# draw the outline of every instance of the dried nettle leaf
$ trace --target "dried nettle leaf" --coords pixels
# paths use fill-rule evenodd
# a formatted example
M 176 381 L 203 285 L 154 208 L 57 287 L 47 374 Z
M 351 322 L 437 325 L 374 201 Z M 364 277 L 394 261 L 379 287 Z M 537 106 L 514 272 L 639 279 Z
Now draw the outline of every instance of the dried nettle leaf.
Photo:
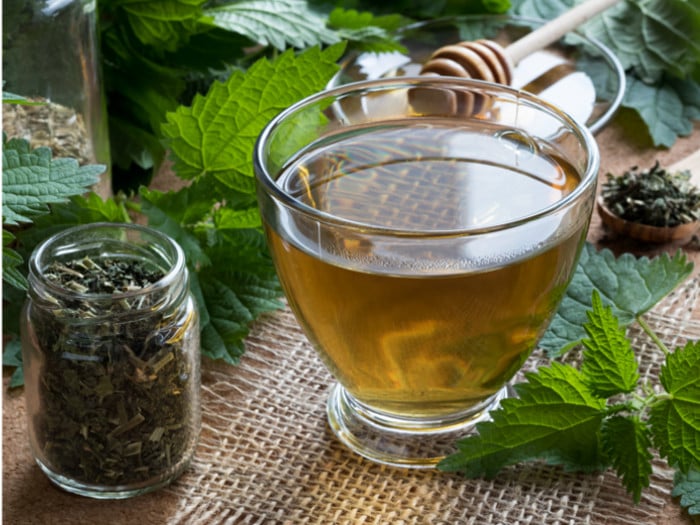
M 650 168 L 642 171 L 636 166 L 618 176 L 609 173 L 606 180 L 602 185 L 602 197 L 608 209 L 625 220 L 657 227 L 672 227 L 700 220 L 700 192 L 690 181 L 690 171 L 671 172 L 661 168 L 658 161 Z

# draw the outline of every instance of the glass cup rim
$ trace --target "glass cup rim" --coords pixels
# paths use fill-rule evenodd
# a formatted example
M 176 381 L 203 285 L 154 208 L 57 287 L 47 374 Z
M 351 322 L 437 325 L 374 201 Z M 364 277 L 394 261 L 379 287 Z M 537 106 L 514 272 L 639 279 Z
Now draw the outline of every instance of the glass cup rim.
M 35 281 L 55 295 L 60 296 L 69 296 L 73 299 L 79 299 L 92 301 L 130 299 L 152 294 L 172 287 L 176 281 L 180 280 L 186 265 L 184 251 L 174 239 L 164 233 L 149 227 L 133 223 L 101 222 L 95 222 L 67 228 L 52 235 L 36 246 L 29 259 L 29 278 Z M 141 289 L 133 291 L 109 293 L 83 293 L 70 290 L 43 277 L 44 267 L 40 265 L 40 261 L 50 256 L 48 253 L 52 247 L 57 246 L 65 239 L 80 233 L 92 231 L 98 232 L 107 230 L 121 230 L 137 232 L 151 236 L 156 242 L 160 242 L 162 246 L 172 253 L 173 258 L 172 262 L 159 280 Z
M 267 194 L 288 208 L 317 222 L 372 234 L 400 237 L 420 237 L 439 238 L 483 234 L 511 229 L 554 214 L 578 201 L 596 181 L 600 163 L 600 155 L 597 143 L 590 129 L 556 106 L 528 92 L 492 82 L 454 77 L 422 76 L 406 76 L 369 80 L 364 80 L 322 90 L 300 100 L 288 107 L 268 122 L 257 138 L 253 153 L 253 162 L 256 181 Z M 281 189 L 263 161 L 265 144 L 273 132 L 285 119 L 302 109 L 325 99 L 391 89 L 407 89 L 417 86 L 443 88 L 450 86 L 485 91 L 506 96 L 542 110 L 558 119 L 577 134 L 586 151 L 586 171 L 582 174 L 580 182 L 573 191 L 558 201 L 525 216 L 491 226 L 429 230 L 411 229 L 398 229 L 351 220 L 321 211 L 298 200 Z

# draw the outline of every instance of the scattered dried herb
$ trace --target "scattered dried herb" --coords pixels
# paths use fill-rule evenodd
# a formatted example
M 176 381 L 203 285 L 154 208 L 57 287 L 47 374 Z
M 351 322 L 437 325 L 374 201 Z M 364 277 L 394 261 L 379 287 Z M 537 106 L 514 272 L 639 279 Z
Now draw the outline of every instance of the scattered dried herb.
M 192 321 L 191 317 L 175 319 L 176 314 L 159 309 L 163 294 L 137 293 L 162 278 L 164 273 L 158 268 L 140 260 L 108 258 L 96 260 L 86 258 L 53 263 L 43 271 L 46 280 L 76 293 L 72 295 L 55 294 L 51 307 L 33 308 L 30 315 L 36 337 L 35 350 L 41 357 L 38 386 L 39 410 L 33 415 L 37 442 L 49 467 L 64 476 L 89 485 L 128 486 L 171 475 L 190 453 L 197 438 L 198 426 L 192 425 L 193 411 L 200 410 L 192 395 L 197 390 L 191 386 L 197 379 L 183 336 Z
M 628 221 L 659 227 L 672 227 L 700 220 L 700 194 L 697 187 L 690 182 L 690 171 L 672 172 L 662 169 L 658 161 L 650 169 L 641 170 L 636 166 L 619 176 L 608 174 L 607 179 L 602 186 L 602 196 L 606 207 L 616 215 Z

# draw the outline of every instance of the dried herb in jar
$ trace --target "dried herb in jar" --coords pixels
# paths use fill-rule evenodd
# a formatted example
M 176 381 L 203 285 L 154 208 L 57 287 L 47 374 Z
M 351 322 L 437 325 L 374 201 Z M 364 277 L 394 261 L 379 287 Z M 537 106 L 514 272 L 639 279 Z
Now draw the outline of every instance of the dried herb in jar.
M 32 149 L 42 146 L 51 147 L 53 157 L 68 157 L 75 158 L 81 164 L 86 164 L 94 162 L 94 154 L 87 130 L 82 116 L 73 109 L 41 99 L 36 99 L 41 104 L 33 105 L 3 104 L 2 129 L 10 137 L 17 137 L 22 138 L 30 142 Z
M 163 312 L 159 307 L 157 295 L 135 293 L 131 299 L 127 293 L 143 290 L 163 277 L 163 272 L 153 265 L 134 259 L 85 259 L 53 263 L 44 272 L 45 278 L 65 290 L 74 291 L 76 295 L 57 295 L 53 308 L 37 310 L 33 315 L 36 343 L 43 359 L 38 390 L 40 410 L 35 416 L 36 438 L 49 464 L 64 475 L 90 485 L 120 486 L 137 484 L 168 474 L 192 447 L 198 433 L 191 423 L 193 410 L 198 410 L 198 404 L 192 399 L 194 371 L 182 338 L 193 318 L 175 319 L 178 312 Z M 120 300 L 109 300 L 109 294 L 119 294 Z
M 602 184 L 602 197 L 605 205 L 612 213 L 627 221 L 659 227 L 672 227 L 700 220 L 700 195 L 697 188 L 690 181 L 690 171 L 685 171 L 672 173 L 661 168 L 658 160 L 649 170 L 640 170 L 636 166 L 619 176 L 607 174 L 607 181 Z

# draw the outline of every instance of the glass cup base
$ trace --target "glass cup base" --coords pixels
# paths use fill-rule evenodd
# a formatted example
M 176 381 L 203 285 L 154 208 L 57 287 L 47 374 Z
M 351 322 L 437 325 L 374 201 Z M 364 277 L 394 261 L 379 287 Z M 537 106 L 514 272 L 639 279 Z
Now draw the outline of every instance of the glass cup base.
M 340 385 L 336 383 L 331 388 L 327 404 L 327 414 L 330 427 L 338 439 L 352 451 L 374 462 L 390 466 L 410 468 L 433 468 L 443 459 L 456 451 L 456 441 L 474 431 L 476 423 L 489 419 L 489 412 L 499 407 L 501 401 L 510 396 L 510 387 L 506 386 L 481 403 L 466 410 L 447 417 L 425 419 L 403 418 L 375 411 L 358 401 Z

